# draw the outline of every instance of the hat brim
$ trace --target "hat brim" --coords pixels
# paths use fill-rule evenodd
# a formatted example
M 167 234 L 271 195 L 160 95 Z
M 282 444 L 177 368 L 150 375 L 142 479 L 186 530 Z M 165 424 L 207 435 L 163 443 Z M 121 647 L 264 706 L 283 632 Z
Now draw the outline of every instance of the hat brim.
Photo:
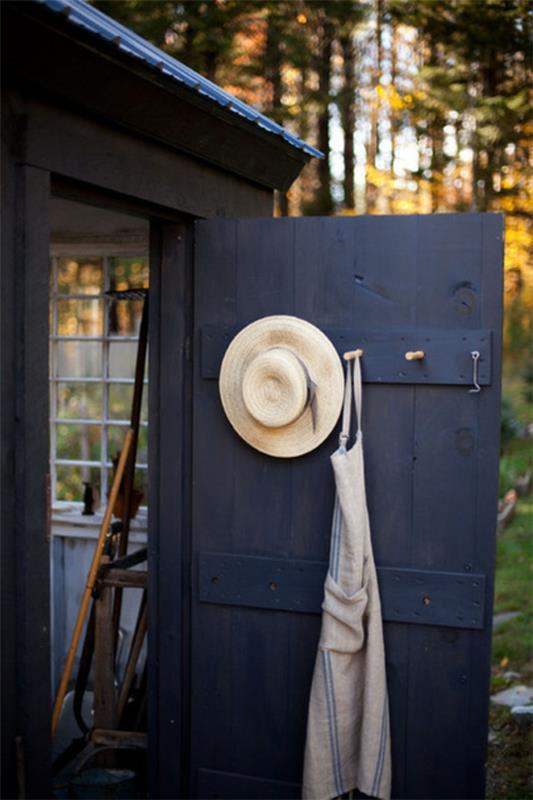
M 287 315 L 277 315 L 263 318 L 252 323 L 239 332 L 231 342 L 223 358 L 219 380 L 220 397 L 226 415 L 233 428 L 249 445 L 268 455 L 284 458 L 300 456 L 318 447 L 329 435 L 338 421 L 342 406 L 344 390 L 344 377 L 341 361 L 333 345 L 324 333 L 307 321 Z M 305 365 L 310 377 L 316 385 L 315 423 L 314 428 L 311 410 L 308 406 L 299 418 L 290 424 L 277 428 L 266 427 L 257 422 L 246 409 L 242 394 L 242 385 L 245 372 L 251 361 L 263 351 L 275 347 L 289 348 Z

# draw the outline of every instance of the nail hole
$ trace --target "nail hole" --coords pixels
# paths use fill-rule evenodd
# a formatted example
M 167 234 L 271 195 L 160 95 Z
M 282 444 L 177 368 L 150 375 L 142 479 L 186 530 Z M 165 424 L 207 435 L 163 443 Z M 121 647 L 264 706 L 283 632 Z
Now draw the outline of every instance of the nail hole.
M 406 373 L 402 371 L 401 371 L 397 374 L 401 377 L 405 377 L 406 375 Z
M 218 576 L 214 576 L 211 578 L 211 582 L 214 584 L 218 583 L 219 579 L 219 577 Z

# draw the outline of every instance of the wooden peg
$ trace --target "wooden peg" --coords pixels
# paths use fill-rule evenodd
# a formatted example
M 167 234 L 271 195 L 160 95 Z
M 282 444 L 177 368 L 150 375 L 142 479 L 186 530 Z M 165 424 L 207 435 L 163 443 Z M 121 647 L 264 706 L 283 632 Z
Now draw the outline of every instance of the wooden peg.
M 365 351 L 361 349 L 357 349 L 353 351 L 348 351 L 344 353 L 343 358 L 348 361 L 363 356 L 364 352 Z
M 409 361 L 414 361 L 423 360 L 425 356 L 425 355 L 424 351 L 419 350 L 421 351 L 409 351 L 405 353 L 405 359 Z

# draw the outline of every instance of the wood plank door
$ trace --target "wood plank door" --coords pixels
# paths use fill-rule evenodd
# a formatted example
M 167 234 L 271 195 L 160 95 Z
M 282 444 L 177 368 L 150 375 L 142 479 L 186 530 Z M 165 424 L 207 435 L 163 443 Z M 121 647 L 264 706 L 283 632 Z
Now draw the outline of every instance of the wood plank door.
M 329 335 L 339 351 L 363 346 L 365 454 L 369 511 L 383 607 L 392 732 L 393 796 L 399 798 L 482 798 L 487 722 L 498 455 L 502 249 L 502 219 L 496 215 L 438 215 L 426 216 L 201 221 L 196 227 L 195 260 L 194 383 L 190 693 L 190 796 L 201 798 L 290 798 L 299 796 L 308 699 L 319 630 L 323 581 L 328 557 L 334 489 L 329 457 L 337 445 L 337 431 L 316 451 L 297 459 L 274 459 L 255 451 L 234 434 L 219 401 L 217 379 L 221 358 L 234 333 L 265 314 L 292 314 L 312 322 Z M 471 352 L 478 350 L 480 392 L 471 393 L 473 368 Z M 421 349 L 427 354 L 423 362 L 406 362 L 404 352 Z

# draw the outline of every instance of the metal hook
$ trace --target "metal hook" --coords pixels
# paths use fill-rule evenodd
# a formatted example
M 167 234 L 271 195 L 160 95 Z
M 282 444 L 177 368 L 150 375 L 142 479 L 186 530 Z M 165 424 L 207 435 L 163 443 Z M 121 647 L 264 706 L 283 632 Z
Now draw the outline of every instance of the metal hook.
M 481 391 L 481 387 L 478 382 L 478 361 L 480 357 L 480 352 L 476 350 L 470 352 L 473 362 L 473 382 L 474 388 L 469 390 L 469 393 L 478 393 Z

